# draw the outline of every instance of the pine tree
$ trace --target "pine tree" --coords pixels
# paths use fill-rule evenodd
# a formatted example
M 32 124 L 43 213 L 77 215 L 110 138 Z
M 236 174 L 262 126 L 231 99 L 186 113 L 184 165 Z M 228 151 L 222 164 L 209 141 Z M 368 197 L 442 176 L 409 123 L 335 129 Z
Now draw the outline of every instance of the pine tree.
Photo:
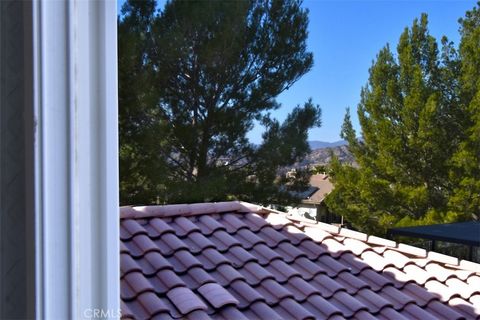
M 388 45 L 381 50 L 369 71 L 369 80 L 361 92 L 361 100 L 358 106 L 358 114 L 361 127 L 361 138 L 357 140 L 348 111 L 342 129 L 342 135 L 349 143 L 349 147 L 358 162 L 358 168 L 333 162 L 331 175 L 336 188 L 327 199 L 327 204 L 334 212 L 344 215 L 356 227 L 366 231 L 381 234 L 391 226 L 447 222 L 455 220 L 459 216 L 448 214 L 449 200 L 454 188 L 450 177 L 452 156 L 456 151 L 462 136 L 462 111 L 458 103 L 458 91 L 455 85 L 458 71 L 456 53 L 452 45 L 446 38 L 442 39 L 443 46 L 440 54 L 437 42 L 428 32 L 427 14 L 423 14 L 419 20 L 415 20 L 411 28 L 406 28 L 400 38 L 397 48 L 397 57 L 392 53 Z
M 480 219 L 480 8 L 480 1 L 476 7 L 467 12 L 465 18 L 460 19 L 460 26 L 461 40 L 459 50 L 461 74 L 458 81 L 461 89 L 459 102 L 467 117 L 464 123 L 465 131 L 464 138 L 457 153 L 453 157 L 454 170 L 452 170 L 451 177 L 455 184 L 454 193 L 450 201 L 450 206 L 451 214 L 458 215 L 468 215 L 472 214 Z
M 272 118 L 268 112 L 280 107 L 275 98 L 311 69 L 313 62 L 312 54 L 306 50 L 308 14 L 299 1 L 169 1 L 160 14 L 155 14 L 155 2 L 131 1 L 126 3 L 119 25 L 120 85 L 121 203 L 150 203 L 155 201 L 182 202 L 211 200 L 239 199 L 264 203 L 293 201 L 288 190 L 304 187 L 308 181 L 307 175 L 300 172 L 292 182 L 277 178 L 278 168 L 294 163 L 306 155 L 309 150 L 307 140 L 308 128 L 320 125 L 320 109 L 310 101 L 296 107 L 283 124 Z M 266 128 L 261 145 L 255 146 L 245 137 L 256 121 L 262 123 Z

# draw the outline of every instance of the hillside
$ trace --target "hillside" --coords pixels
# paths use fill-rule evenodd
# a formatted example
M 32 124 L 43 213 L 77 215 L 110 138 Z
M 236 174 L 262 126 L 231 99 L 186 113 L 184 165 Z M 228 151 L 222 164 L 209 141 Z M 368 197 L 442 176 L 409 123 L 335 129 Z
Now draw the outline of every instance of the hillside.
M 345 140 L 341 140 L 333 142 L 317 141 L 313 140 L 308 142 L 310 146 L 311 149 L 314 150 L 324 148 L 331 148 L 340 146 L 347 145 L 347 143 Z
M 311 167 L 317 165 L 324 165 L 329 163 L 331 159 L 331 152 L 338 157 L 342 163 L 356 163 L 352 155 L 348 150 L 348 146 L 344 144 L 339 146 L 318 148 L 311 151 L 302 162 L 297 163 L 290 167 L 285 169 L 297 168 L 309 166 Z

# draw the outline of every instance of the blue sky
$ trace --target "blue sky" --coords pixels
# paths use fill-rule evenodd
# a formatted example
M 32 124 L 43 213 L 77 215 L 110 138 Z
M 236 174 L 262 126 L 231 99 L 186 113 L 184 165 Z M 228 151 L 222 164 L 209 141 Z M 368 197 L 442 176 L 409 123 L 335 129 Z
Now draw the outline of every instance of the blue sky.
M 308 49 L 314 53 L 314 68 L 288 90 L 277 97 L 282 107 L 273 114 L 281 122 L 296 105 L 302 104 L 310 98 L 322 107 L 322 127 L 309 131 L 309 140 L 335 141 L 340 139 L 339 134 L 346 107 L 351 107 L 353 123 L 358 130 L 358 122 L 356 114 L 356 107 L 359 101 L 361 87 L 365 84 L 368 78 L 368 70 L 380 49 L 388 42 L 394 50 L 404 28 L 411 25 L 414 19 L 424 12 L 428 14 L 430 33 L 438 39 L 444 34 L 457 45 L 459 40 L 458 29 L 458 18 L 463 17 L 466 11 L 474 7 L 477 0 L 430 1 L 426 0 L 369 0 L 352 0 L 348 1 L 338 0 L 325 1 L 321 0 L 304 0 L 303 6 L 310 10 Z M 249 135 L 251 141 L 258 144 L 261 140 L 262 127 L 256 127 Z M 165 1 L 159 1 L 161 8 Z M 124 1 L 119 0 L 119 8 Z

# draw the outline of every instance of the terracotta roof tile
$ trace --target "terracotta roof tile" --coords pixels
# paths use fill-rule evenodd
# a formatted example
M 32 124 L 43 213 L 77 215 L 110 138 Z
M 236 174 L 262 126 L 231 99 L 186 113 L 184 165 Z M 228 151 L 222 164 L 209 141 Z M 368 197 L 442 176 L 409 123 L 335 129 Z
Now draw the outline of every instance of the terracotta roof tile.
M 329 252 L 326 246 L 317 244 L 311 240 L 307 240 L 302 242 L 297 246 L 308 255 L 306 256 L 311 260 L 315 260 L 319 258 L 320 256 L 325 254 L 329 254 Z
M 211 317 L 203 310 L 196 310 L 191 312 L 187 315 L 186 315 L 185 319 L 190 320 L 211 320 Z
M 352 274 L 351 272 L 345 271 L 346 272 L 342 272 L 335 278 L 335 282 L 341 287 L 346 289 L 348 293 L 353 294 L 357 293 L 360 289 L 366 288 L 370 288 L 368 284 Z
M 466 300 L 465 300 L 461 298 L 454 298 L 449 301 L 449 305 L 453 306 L 457 312 L 463 314 L 466 319 L 469 319 L 480 318 L 480 307 L 479 305 L 474 303 L 474 308 L 472 308 L 472 304 Z
M 236 238 L 238 239 L 239 243 L 241 243 L 244 248 L 249 249 L 253 248 L 256 245 L 261 243 L 266 244 L 265 240 L 264 240 L 251 231 L 247 229 L 241 229 L 236 232 Z
M 285 262 L 289 263 L 289 264 L 302 257 L 307 257 L 307 254 L 288 242 L 283 242 L 285 243 L 279 243 L 279 244 L 275 250 L 284 260 Z
M 196 231 L 200 231 L 200 228 L 187 218 L 182 216 L 181 216 L 174 219 L 174 223 L 169 224 L 174 228 L 176 234 L 180 237 L 187 235 L 192 232 Z
M 152 218 L 149 222 L 146 228 L 150 237 L 155 238 L 159 237 L 165 233 L 170 232 L 170 233 L 174 233 L 175 231 L 169 224 L 161 219 L 157 218 Z
M 123 277 L 124 282 L 128 283 L 128 285 L 131 289 L 131 293 L 136 295 L 137 296 L 142 293 L 149 291 L 155 292 L 155 288 L 153 287 L 152 283 L 145 278 L 141 272 L 132 272 Z M 132 298 L 135 296 L 131 296 Z
M 244 229 L 248 230 L 250 228 L 247 224 L 243 222 L 237 214 L 233 213 L 227 213 L 222 216 L 222 221 L 228 233 L 234 233 Z
M 204 268 L 209 271 L 216 269 L 217 266 L 221 264 L 233 264 L 230 260 L 213 248 L 207 248 L 199 254 L 196 255 L 197 259 L 200 260 Z
M 217 313 L 212 315 L 212 319 L 227 320 L 233 319 L 240 320 L 246 320 L 250 319 L 246 317 L 246 315 L 235 307 L 231 306 L 227 306 L 223 308 Z
M 281 259 L 281 256 L 277 253 L 267 246 L 263 244 L 256 244 L 250 251 L 252 254 L 258 258 L 258 262 L 262 265 L 266 265 L 270 263 L 272 260 L 277 259 Z
M 187 250 L 177 250 L 169 260 L 170 264 L 173 266 L 174 270 L 177 274 L 182 273 L 184 273 L 189 270 L 196 267 L 201 267 L 202 263 L 197 259 Z
M 372 314 L 366 311 L 362 310 L 355 314 L 355 319 L 360 320 L 376 320 L 377 318 L 371 315 Z
M 400 313 L 395 310 L 395 309 L 387 307 L 387 308 L 381 310 L 379 314 L 377 314 L 377 318 L 381 320 L 393 320 L 391 319 L 400 320 L 408 320 L 410 319 L 404 316 Z
M 326 271 L 306 257 L 302 256 L 298 258 L 290 265 L 294 268 L 294 269 L 298 271 L 305 280 L 309 280 L 321 273 L 326 273 Z
M 346 247 L 356 255 L 358 256 L 362 254 L 364 252 L 368 250 L 372 250 L 372 247 L 371 247 L 366 243 L 362 241 L 355 239 L 350 238 L 346 238 L 343 243 Z
M 241 242 L 235 238 L 230 235 L 230 234 L 223 230 L 218 230 L 214 232 L 213 232 L 209 238 L 215 245 L 216 249 L 221 252 L 225 252 L 226 251 L 233 246 L 237 245 L 241 245 Z
M 433 301 L 433 302 L 429 304 L 427 308 L 423 309 L 439 319 L 449 319 L 453 320 L 460 319 L 464 320 L 465 318 L 463 315 L 450 307 L 449 306 L 438 301 Z
M 371 269 L 365 269 L 358 275 L 359 279 L 367 283 L 371 289 L 372 288 L 375 292 L 380 290 L 384 287 L 388 285 L 392 285 L 395 283 L 386 277 L 379 273 Z
M 354 298 L 347 293 L 343 291 L 339 291 L 328 300 L 334 305 L 341 311 L 343 316 L 347 317 L 351 317 L 355 315 L 358 311 L 363 310 L 368 310 L 368 307 L 360 301 Z
M 277 313 L 269 306 L 264 302 L 256 302 L 252 304 L 250 304 L 252 305 L 241 314 L 245 314 L 246 318 L 249 319 L 281 319 L 281 316 Z M 236 317 L 231 317 L 233 318 L 228 318 L 228 320 L 233 319 L 240 319 Z
M 121 277 L 125 276 L 124 275 L 134 271 L 141 272 L 142 272 L 142 269 L 134 259 L 129 255 L 125 253 L 121 253 L 120 257 Z
M 334 277 L 338 275 L 339 273 L 347 270 L 349 272 L 350 268 L 332 257 L 327 255 L 326 255 L 319 257 L 316 261 L 320 267 L 322 267 L 326 272 L 329 276 Z
M 306 302 L 307 303 L 301 304 L 314 315 L 318 319 L 331 319 L 332 316 L 343 316 L 342 312 L 335 306 L 318 294 L 316 294 L 309 296 Z
M 258 234 L 266 243 L 269 247 L 275 247 L 279 244 L 283 242 L 287 242 L 290 240 L 272 227 L 268 226 L 266 227 L 261 228 Z
M 298 302 L 291 298 L 287 298 L 279 302 L 277 306 L 273 308 L 281 317 L 280 319 L 297 319 L 301 320 L 308 319 L 313 319 L 314 315 L 307 309 L 302 307 Z
M 121 208 L 120 245 L 122 318 L 130 319 L 362 319 L 480 319 L 480 269 L 479 265 L 372 236 L 305 219 L 297 219 L 259 206 L 238 202 Z
M 386 249 L 383 253 L 384 258 L 389 260 L 395 267 L 399 269 L 403 269 L 406 265 L 413 262 L 404 254 L 395 250 Z
M 332 279 L 328 276 L 323 274 L 321 274 L 317 276 L 311 282 L 312 285 L 318 289 L 318 293 L 324 298 L 329 298 L 333 296 L 334 294 L 338 292 L 346 289 L 342 286 L 336 281 Z
M 432 314 L 428 312 L 424 309 L 420 307 L 415 304 L 412 303 L 407 305 L 404 309 L 402 313 L 403 314 L 412 319 L 419 320 L 438 320 L 437 316 Z
M 375 271 L 380 271 L 384 270 L 387 266 L 393 266 L 393 261 L 389 260 L 391 259 L 386 259 L 384 256 L 377 253 L 373 251 L 366 251 L 361 254 L 361 256 L 362 260 L 368 265 L 372 267 Z
M 226 305 L 232 304 L 237 306 L 240 302 L 232 296 L 229 292 L 217 283 L 207 283 L 198 288 L 198 292 L 216 309 L 219 309 Z
M 187 246 L 190 251 L 194 254 L 200 253 L 201 252 L 208 248 L 216 248 L 215 244 L 202 234 L 199 232 L 191 232 L 187 237 L 183 239 L 183 241 Z
M 259 292 L 254 289 L 244 281 L 240 280 L 235 280 L 237 281 L 232 282 L 229 287 L 231 288 L 230 292 L 236 297 L 239 302 L 239 308 L 243 309 L 247 307 L 253 303 L 257 301 L 261 301 L 265 302 L 267 300 Z
M 289 291 L 286 287 L 271 279 L 266 280 L 261 282 L 260 285 L 254 288 L 266 299 L 266 302 L 270 305 L 274 305 L 279 301 L 285 298 L 289 297 L 293 298 L 294 296 L 293 292 Z
M 434 294 L 438 296 L 439 296 L 440 300 L 445 301 L 443 302 L 448 301 L 452 298 L 455 297 L 460 296 L 460 293 L 454 288 L 449 287 L 442 283 L 436 280 L 431 280 L 427 282 L 426 281 L 425 286 L 428 290 L 428 291 L 436 293 Z
M 128 240 L 132 238 L 134 236 L 140 234 L 147 234 L 147 232 L 137 221 L 132 219 L 127 219 L 129 220 L 123 220 L 121 223 L 120 235 L 122 240 Z
M 186 273 L 180 276 L 180 277 L 190 289 L 198 289 L 198 288 L 206 283 L 215 282 L 215 279 L 201 267 L 194 267 L 190 269 L 186 272 Z
M 351 273 L 355 275 L 359 274 L 362 271 L 366 269 L 370 269 L 372 267 L 367 264 L 359 257 L 349 253 L 348 253 L 341 255 L 339 258 L 339 262 L 343 264 L 348 266 Z
M 406 282 L 412 280 L 421 285 L 425 284 L 428 280 L 433 279 L 435 279 L 434 275 L 428 272 L 424 269 L 414 264 L 409 264 L 411 265 L 408 265 L 403 268 L 403 272 L 405 273 L 405 279 L 398 279 L 398 280 Z
M 283 235 L 286 236 L 293 245 L 297 245 L 301 243 L 303 241 L 311 239 L 300 229 L 296 226 L 292 225 L 288 225 L 286 226 L 280 230 Z
M 223 286 L 227 286 L 228 285 L 234 281 L 239 279 L 244 280 L 246 280 L 244 276 L 238 271 L 230 265 L 228 264 L 223 264 L 217 267 L 215 271 L 210 273 L 217 281 L 217 282 Z
M 384 298 L 379 294 L 376 293 L 369 289 L 366 288 L 361 290 L 354 296 L 356 300 L 364 304 L 367 308 L 370 313 L 377 313 L 382 309 L 386 307 L 393 307 L 393 302 Z
M 297 301 L 303 301 L 311 295 L 315 293 L 318 293 L 318 290 L 306 281 L 299 276 L 295 276 L 291 278 L 290 278 L 286 284 L 284 284 L 285 288 L 289 290 L 293 295 Z
M 328 238 L 333 238 L 332 234 L 319 228 L 317 228 L 313 226 L 309 226 L 304 228 L 304 232 L 308 237 L 317 242 L 321 242 Z
M 162 255 L 166 256 L 170 256 L 178 250 L 184 249 L 188 249 L 188 245 L 186 244 L 181 240 L 174 234 L 168 233 L 164 234 L 160 238 L 155 241 L 157 247 L 162 254 Z
M 157 272 L 156 276 L 148 279 L 154 286 L 156 292 L 162 294 L 167 293 L 170 289 L 181 286 L 185 286 L 185 284 L 181 278 L 173 271 L 169 269 L 165 269 Z
M 266 265 L 265 268 L 268 272 L 272 273 L 276 281 L 283 283 L 287 281 L 290 278 L 297 275 L 300 276 L 300 273 L 293 268 L 282 260 L 276 259 L 277 260 L 272 260 L 269 265 Z
M 250 262 L 246 264 L 245 264 L 243 268 L 239 269 L 239 271 L 245 278 L 247 282 L 251 285 L 256 285 L 263 281 L 264 280 L 269 278 L 274 280 L 274 276 L 269 272 L 257 263 L 255 262 Z
M 228 258 L 231 262 L 234 267 L 239 268 L 243 267 L 246 263 L 253 261 L 258 262 L 258 259 L 249 252 L 242 247 L 240 246 L 233 246 L 224 254 L 226 258 Z
M 254 232 L 255 232 L 259 231 L 262 227 L 271 225 L 268 222 L 259 215 L 255 213 L 249 213 L 245 215 L 244 223 L 248 225 L 249 229 Z
M 350 249 L 334 238 L 328 238 L 322 241 L 322 245 L 326 247 L 326 249 L 330 254 L 332 257 L 336 258 L 342 255 L 343 253 L 348 252 L 352 252 Z
M 167 296 L 169 299 L 181 313 L 182 315 L 186 315 L 191 312 L 195 310 L 205 310 L 208 308 L 203 301 L 199 299 L 197 295 L 187 288 L 183 287 L 179 287 L 171 290 L 167 292 Z
M 149 315 L 153 316 L 163 311 L 164 312 L 168 312 L 169 310 L 168 306 L 154 293 L 152 292 L 146 292 L 141 294 L 137 297 L 137 301 L 143 306 Z
M 134 255 L 137 256 L 141 256 L 148 252 L 155 251 L 160 251 L 157 245 L 145 234 L 138 234 L 133 237 L 131 242 L 129 242 L 135 246 L 135 250 Z
M 390 302 L 395 309 L 400 310 L 406 305 L 410 303 L 414 303 L 416 302 L 415 298 L 392 286 L 386 286 L 377 293 L 381 296 Z

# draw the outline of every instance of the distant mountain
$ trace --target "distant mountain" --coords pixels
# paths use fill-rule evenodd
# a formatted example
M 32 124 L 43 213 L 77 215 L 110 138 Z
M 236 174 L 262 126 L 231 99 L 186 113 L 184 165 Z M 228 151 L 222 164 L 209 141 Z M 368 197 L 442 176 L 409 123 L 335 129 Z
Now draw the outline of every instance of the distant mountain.
M 312 151 L 305 157 L 303 161 L 295 163 L 294 165 L 285 167 L 280 171 L 283 173 L 293 168 L 300 168 L 313 167 L 317 165 L 326 165 L 330 163 L 332 153 L 339 158 L 341 163 L 347 163 L 351 164 L 355 166 L 357 165 L 353 156 L 349 151 L 346 143 L 342 141 L 337 141 L 339 142 L 329 143 L 332 144 L 338 143 L 341 145 L 330 147 L 322 147 L 314 149 L 312 146 Z
M 347 141 L 343 140 L 341 140 L 334 142 L 314 141 L 310 141 L 308 142 L 310 146 L 311 149 L 314 150 L 322 148 L 330 148 L 347 145 L 348 144 Z
M 348 151 L 348 146 L 344 144 L 339 146 L 323 148 L 319 148 L 311 151 L 305 158 L 300 165 L 304 166 L 307 165 L 311 166 L 314 165 L 323 164 L 321 165 L 328 164 L 331 160 L 331 155 L 332 153 L 339 158 L 341 163 L 351 163 L 351 164 L 355 163 L 354 156 Z

